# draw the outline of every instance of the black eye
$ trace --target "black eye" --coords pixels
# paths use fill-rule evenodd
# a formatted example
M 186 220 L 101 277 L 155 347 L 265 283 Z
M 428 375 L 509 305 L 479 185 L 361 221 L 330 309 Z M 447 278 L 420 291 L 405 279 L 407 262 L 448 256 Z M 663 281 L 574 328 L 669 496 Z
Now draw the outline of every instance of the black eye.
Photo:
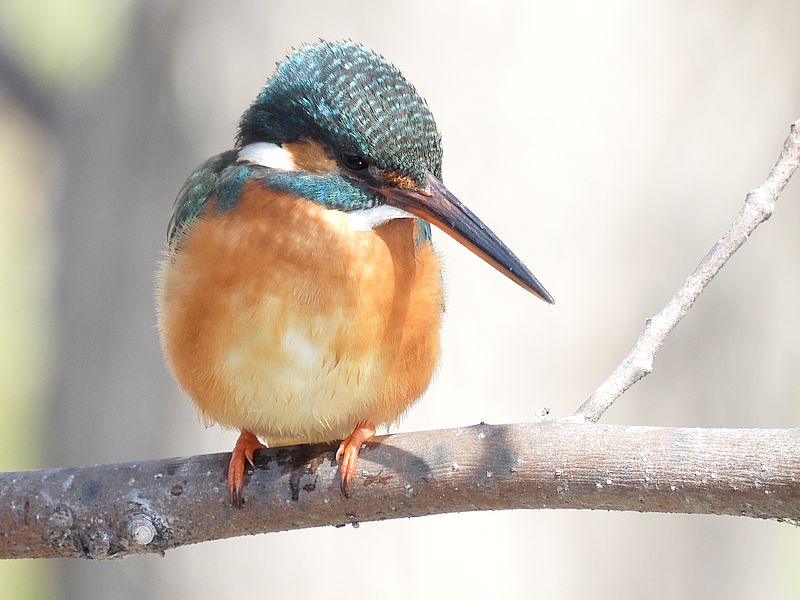
M 362 171 L 368 168 L 369 164 L 365 158 L 356 152 L 345 150 L 340 151 L 340 159 L 343 165 L 349 170 L 355 172 Z

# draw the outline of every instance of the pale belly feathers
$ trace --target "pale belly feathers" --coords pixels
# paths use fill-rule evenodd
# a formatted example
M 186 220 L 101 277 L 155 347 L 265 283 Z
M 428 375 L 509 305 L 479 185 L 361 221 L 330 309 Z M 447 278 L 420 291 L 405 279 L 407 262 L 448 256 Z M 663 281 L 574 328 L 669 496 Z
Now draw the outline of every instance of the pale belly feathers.
M 273 444 L 329 441 L 346 437 L 358 423 L 388 424 L 396 420 L 426 390 L 438 359 L 442 300 L 440 265 L 430 243 L 415 244 L 415 221 L 400 218 L 363 232 L 351 229 L 342 213 L 285 195 L 277 197 L 250 190 L 246 201 L 235 209 L 198 218 L 181 241 L 179 250 L 165 260 L 159 273 L 159 325 L 166 354 L 178 381 L 208 421 L 254 432 Z

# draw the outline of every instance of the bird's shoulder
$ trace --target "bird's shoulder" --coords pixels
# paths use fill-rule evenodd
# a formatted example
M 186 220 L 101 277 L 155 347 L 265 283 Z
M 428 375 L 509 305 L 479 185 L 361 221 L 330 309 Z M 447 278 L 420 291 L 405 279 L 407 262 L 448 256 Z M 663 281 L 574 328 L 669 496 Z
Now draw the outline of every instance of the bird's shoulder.
M 238 161 L 238 151 L 229 149 L 210 158 L 194 169 L 184 183 L 175 200 L 167 234 L 169 245 L 172 246 L 189 225 L 200 215 L 208 203 L 213 200 L 221 210 L 232 207 L 238 200 L 245 183 L 250 180 L 265 179 L 269 174 L 270 169 L 262 166 Z

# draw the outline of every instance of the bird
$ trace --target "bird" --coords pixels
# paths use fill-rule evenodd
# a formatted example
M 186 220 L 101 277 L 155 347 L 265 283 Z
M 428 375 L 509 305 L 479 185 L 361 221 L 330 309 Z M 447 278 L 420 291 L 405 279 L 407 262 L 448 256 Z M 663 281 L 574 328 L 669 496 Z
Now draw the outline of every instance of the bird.
M 210 158 L 191 173 L 177 196 L 168 228 L 167 248 L 157 273 L 156 294 L 158 328 L 166 360 L 180 387 L 192 399 L 206 423 L 240 431 L 226 471 L 231 504 L 243 507 L 246 463 L 253 465 L 255 451 L 268 446 L 341 441 L 336 452 L 342 494 L 350 496 L 360 449 L 381 427 L 395 423 L 425 392 L 437 367 L 444 302 L 441 258 L 432 245 L 431 223 L 528 291 L 552 305 L 553 298 L 531 272 L 492 231 L 445 187 L 442 177 L 442 138 L 427 103 L 391 62 L 361 44 L 351 41 L 320 41 L 295 48 L 282 60 L 240 120 L 233 148 Z

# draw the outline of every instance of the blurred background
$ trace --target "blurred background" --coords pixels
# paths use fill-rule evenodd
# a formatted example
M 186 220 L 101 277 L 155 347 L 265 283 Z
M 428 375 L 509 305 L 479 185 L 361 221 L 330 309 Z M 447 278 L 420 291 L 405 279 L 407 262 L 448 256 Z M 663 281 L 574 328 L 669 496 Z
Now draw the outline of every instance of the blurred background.
M 433 235 L 446 261 L 447 304 L 442 367 L 428 393 L 393 431 L 530 420 L 544 406 L 556 417 L 572 413 L 627 352 L 647 317 L 659 310 L 737 213 L 747 191 L 764 180 L 800 107 L 800 4 L 796 2 L 481 2 L 265 2 L 53 0 L 0 1 L 0 470 L 141 460 L 230 450 L 236 434 L 204 428 L 161 361 L 151 288 L 175 194 L 194 165 L 231 145 L 238 117 L 289 48 L 311 40 L 353 38 L 391 58 L 428 100 L 444 136 L 446 184 L 512 247 L 557 298 L 553 308 L 535 300 L 439 232 Z M 383 597 L 691 598 L 800 597 L 800 537 L 789 525 L 727 517 L 557 511 L 463 514 L 249 537 L 104 563 L 61 560 L 0 562 L 0 588 L 6 598 L 29 599 L 289 597 L 311 598 L 351 589 Z M 788 186 L 774 216 L 729 264 L 664 346 L 653 375 L 620 400 L 604 418 L 609 423 L 735 427 L 787 427 L 800 425 L 799 271 L 800 182 Z

